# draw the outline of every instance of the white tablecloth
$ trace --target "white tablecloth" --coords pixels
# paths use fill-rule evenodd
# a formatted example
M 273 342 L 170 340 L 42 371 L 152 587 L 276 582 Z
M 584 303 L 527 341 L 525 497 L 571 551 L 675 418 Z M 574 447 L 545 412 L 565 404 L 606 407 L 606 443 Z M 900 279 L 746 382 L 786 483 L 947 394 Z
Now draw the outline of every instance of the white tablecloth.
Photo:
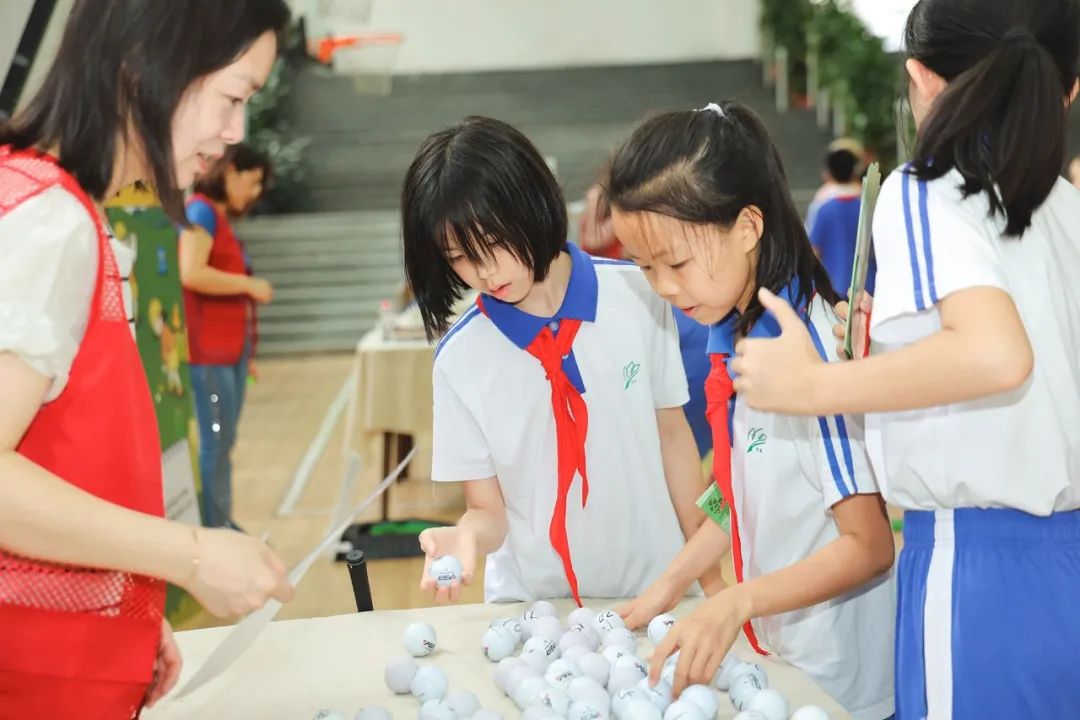
M 486 708 L 501 712 L 507 719 L 521 717 L 513 703 L 496 689 L 491 676 L 495 665 L 484 658 L 480 651 L 481 636 L 493 618 L 519 616 L 526 606 L 488 604 L 377 612 L 271 623 L 252 648 L 213 683 L 181 701 L 164 703 L 143 715 L 149 720 L 175 720 L 194 718 L 205 720 L 309 720 L 322 708 L 333 708 L 350 718 L 364 705 L 383 705 L 395 718 L 416 719 L 420 704 L 410 696 L 394 696 L 386 687 L 383 676 L 387 661 L 405 654 L 402 644 L 403 630 L 410 622 L 425 621 L 436 627 L 439 645 L 432 655 L 419 661 L 440 666 L 450 678 L 450 690 L 472 690 Z M 756 658 L 741 636 L 733 651 L 738 657 L 764 665 L 772 687 L 784 694 L 793 709 L 806 704 L 820 704 L 836 720 L 850 717 L 802 672 L 768 658 Z M 228 632 L 228 627 L 178 633 L 177 639 L 185 660 L 182 685 Z M 721 694 L 719 718 L 732 718 L 737 714 L 725 694 Z M 573 606 L 568 600 L 555 603 L 564 621 Z M 615 605 L 610 601 L 585 602 L 596 611 Z M 687 612 L 696 601 L 687 600 L 674 614 Z M 646 638 L 641 637 L 641 654 L 652 653 Z
M 358 344 L 355 357 L 354 373 L 356 380 L 356 392 L 349 408 L 347 442 L 355 442 L 370 433 L 392 432 L 412 435 L 431 434 L 432 396 L 431 378 L 433 363 L 434 345 L 418 340 L 402 341 L 386 340 L 380 328 L 376 328 L 365 335 Z

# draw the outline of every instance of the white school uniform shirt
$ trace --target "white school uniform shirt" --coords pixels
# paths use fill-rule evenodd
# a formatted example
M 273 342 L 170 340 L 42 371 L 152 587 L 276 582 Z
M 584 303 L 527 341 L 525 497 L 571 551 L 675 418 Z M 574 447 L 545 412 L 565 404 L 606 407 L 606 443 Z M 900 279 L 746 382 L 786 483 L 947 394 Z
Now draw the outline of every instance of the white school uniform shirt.
M 85 207 L 63 187 L 53 187 L 24 202 L 0 218 L 0 352 L 12 352 L 35 370 L 52 379 L 45 400 L 49 402 L 57 398 L 66 386 L 71 367 L 85 333 L 98 269 L 98 253 L 96 227 Z M 110 242 L 122 281 L 123 299 L 129 326 L 134 336 L 134 320 L 130 276 L 135 257 L 134 251 L 110 235 Z
M 902 169 L 893 173 L 883 185 L 873 224 L 878 275 L 870 328 L 874 351 L 888 351 L 916 342 L 941 329 L 937 302 L 951 294 L 972 287 L 996 287 L 1008 293 L 1018 309 L 1034 353 L 1034 369 L 1028 380 L 1014 392 L 927 409 L 867 415 L 867 443 L 887 500 L 906 509 L 1011 508 L 1042 516 L 1080 507 L 1080 191 L 1060 178 L 1022 238 L 1004 238 L 1005 219 L 989 215 L 989 203 L 983 192 L 964 198 L 960 190 L 961 176 L 955 170 L 932 182 L 922 182 Z
M 589 411 L 586 450 L 589 491 L 587 506 L 581 507 L 581 477 L 576 474 L 568 496 L 566 526 L 572 560 L 582 597 L 635 597 L 666 569 L 685 543 L 665 482 L 656 415 L 657 409 L 682 407 L 689 399 L 672 309 L 653 293 L 641 271 L 630 264 L 591 258 L 571 244 L 572 269 L 566 296 L 556 318 L 538 318 L 485 295 L 483 313 L 475 307 L 463 315 L 437 347 L 434 368 L 434 438 L 432 480 L 463 481 L 497 477 L 506 507 L 508 530 L 504 544 L 488 557 L 485 572 L 485 601 L 506 602 L 571 596 L 564 568 L 548 537 L 557 490 L 557 447 L 550 384 L 539 361 L 524 349 L 545 325 L 564 317 L 583 320 L 563 367 L 580 391 Z
M 736 395 L 730 422 L 732 445 L 732 488 L 742 552 L 744 581 L 784 569 L 816 552 L 840 537 L 830 508 L 854 494 L 879 493 L 864 447 L 860 416 L 802 417 L 755 411 Z M 849 593 L 808 608 L 752 620 L 753 630 L 765 649 L 803 671 L 851 713 L 854 720 L 882 720 L 894 712 L 893 642 L 895 618 L 894 582 L 891 572 Z M 838 362 L 832 349 L 832 327 L 838 320 L 831 307 L 817 294 L 809 304 L 808 328 L 821 357 Z M 736 314 L 710 328 L 708 352 L 734 355 Z M 781 329 L 768 312 L 753 325 L 747 337 L 777 337 Z M 792 286 L 778 294 L 792 304 L 798 294 Z

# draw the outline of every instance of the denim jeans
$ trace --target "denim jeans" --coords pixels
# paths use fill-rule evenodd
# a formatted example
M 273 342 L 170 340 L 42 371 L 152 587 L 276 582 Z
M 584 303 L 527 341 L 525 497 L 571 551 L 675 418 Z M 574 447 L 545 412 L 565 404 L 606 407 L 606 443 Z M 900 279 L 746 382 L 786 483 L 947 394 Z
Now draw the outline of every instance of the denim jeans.
M 236 365 L 190 365 L 192 389 L 200 435 L 199 465 L 202 483 L 202 522 L 205 527 L 224 527 L 235 526 L 232 516 L 232 473 L 231 454 L 236 438 L 238 421 L 244 400 L 247 378 L 248 358 L 246 354 Z

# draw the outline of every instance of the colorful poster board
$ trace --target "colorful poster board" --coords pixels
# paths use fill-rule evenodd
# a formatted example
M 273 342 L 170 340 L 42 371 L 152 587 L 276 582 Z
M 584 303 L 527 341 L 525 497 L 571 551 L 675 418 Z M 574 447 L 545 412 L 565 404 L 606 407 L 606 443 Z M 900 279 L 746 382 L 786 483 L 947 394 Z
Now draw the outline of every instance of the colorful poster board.
M 198 434 L 190 388 L 188 345 L 177 251 L 177 230 L 151 192 L 130 187 L 108 204 L 107 215 L 117 239 L 135 249 L 136 258 L 130 282 L 134 309 L 136 341 L 156 409 L 161 444 L 166 514 L 169 518 L 191 524 L 200 525 L 199 503 L 201 491 L 197 460 Z M 166 615 L 174 625 L 198 611 L 199 605 L 179 588 L 169 587 Z

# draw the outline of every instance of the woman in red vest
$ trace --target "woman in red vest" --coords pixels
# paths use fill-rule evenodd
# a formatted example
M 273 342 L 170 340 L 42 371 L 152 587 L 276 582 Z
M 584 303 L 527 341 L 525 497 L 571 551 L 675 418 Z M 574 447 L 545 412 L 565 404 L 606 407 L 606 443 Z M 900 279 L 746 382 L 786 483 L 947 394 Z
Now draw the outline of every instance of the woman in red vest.
M 277 53 L 276 35 L 290 15 L 284 0 L 78 0 L 72 11 L 53 65 L 24 111 L 0 129 L 0 719 L 39 717 L 130 719 L 167 692 L 178 678 L 180 659 L 163 614 L 165 580 L 189 590 L 209 611 L 222 616 L 245 613 L 275 597 L 287 601 L 292 595 L 281 561 L 263 544 L 238 532 L 194 528 L 163 519 L 162 460 L 153 404 L 128 322 L 130 295 L 124 288 L 132 257 L 117 253 L 103 209 L 103 202 L 133 182 L 152 183 L 171 218 L 184 223 L 182 188 L 243 135 L 245 104 L 267 78 Z
M 209 172 L 199 177 L 186 208 L 189 227 L 181 231 L 179 248 L 181 279 L 183 283 L 190 353 L 192 387 L 200 433 L 200 470 L 202 482 L 202 519 L 205 526 L 239 529 L 232 517 L 231 455 L 255 342 L 255 303 L 270 302 L 273 290 L 266 280 L 253 276 L 242 245 L 232 229 L 231 220 L 245 215 L 259 200 L 272 172 L 269 160 L 243 143 L 230 147 Z

